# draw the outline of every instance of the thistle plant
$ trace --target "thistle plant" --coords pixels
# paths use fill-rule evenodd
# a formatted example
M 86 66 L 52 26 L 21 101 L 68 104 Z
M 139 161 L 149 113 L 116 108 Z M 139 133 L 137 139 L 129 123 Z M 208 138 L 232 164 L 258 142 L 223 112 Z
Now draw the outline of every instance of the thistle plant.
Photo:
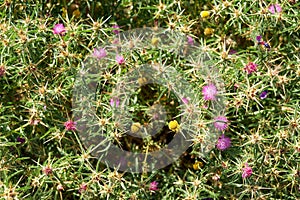
M 299 140 L 299 77 L 300 73 L 299 34 L 299 3 L 295 1 L 165 1 L 78 1 L 54 1 L 36 2 L 17 0 L 5 0 L 0 5 L 0 159 L 0 199 L 256 199 L 300 199 Z M 170 144 L 174 144 L 171 150 L 165 151 Z

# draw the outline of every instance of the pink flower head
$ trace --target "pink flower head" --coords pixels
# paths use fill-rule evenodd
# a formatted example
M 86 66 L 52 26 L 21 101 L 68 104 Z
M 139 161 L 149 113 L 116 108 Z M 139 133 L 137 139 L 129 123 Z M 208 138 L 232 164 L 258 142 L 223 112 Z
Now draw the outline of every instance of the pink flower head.
M 107 54 L 104 48 L 99 48 L 101 49 L 94 48 L 93 56 L 97 58 L 97 59 L 101 59 L 107 56 Z
M 222 131 L 223 131 L 229 126 L 227 125 L 228 119 L 224 116 L 218 116 L 214 118 L 214 127 L 219 130 Z
M 83 183 L 82 183 L 79 188 L 78 192 L 81 193 L 87 190 L 87 184 Z
M 157 188 L 158 184 L 158 182 L 154 181 L 150 183 L 150 185 L 149 190 L 154 191 L 158 190 L 158 186 Z
M 64 123 L 65 129 L 69 130 L 67 131 L 72 131 L 76 130 L 76 129 L 75 125 L 78 123 L 71 121 L 73 120 L 70 120 Z
M 118 107 L 120 103 L 120 102 L 119 98 L 111 98 L 110 100 L 110 104 L 113 108 L 115 106 Z
M 223 133 L 219 138 L 217 142 L 216 146 L 218 149 L 223 151 L 224 150 L 230 147 L 231 145 L 231 140 L 228 136 L 227 138 Z
M 39 124 L 40 120 L 36 119 L 31 119 L 30 121 L 30 125 L 31 125 L 35 126 Z
M 183 97 L 182 100 L 184 104 L 188 104 L 189 103 L 189 99 L 185 97 Z
M 253 172 L 251 167 L 248 166 L 248 163 L 245 163 L 245 167 L 241 170 L 243 170 L 242 177 L 242 178 L 246 178 L 252 175 L 252 171 Z
M 278 13 L 282 12 L 282 9 L 280 5 L 278 4 L 271 4 L 268 9 L 272 14 Z
M 249 74 L 250 74 L 256 71 L 257 69 L 257 64 L 253 63 L 254 62 L 249 62 L 244 68 L 245 71 Z
M 194 41 L 192 37 L 191 36 L 187 36 L 187 41 L 189 45 L 194 45 Z
M 112 32 L 117 35 L 117 33 L 118 35 L 120 31 L 119 30 L 120 27 L 116 24 L 111 27 L 114 29 Z
M 54 34 L 65 35 L 63 34 L 67 31 L 66 30 L 63 24 L 56 24 L 53 28 L 53 34 Z
M 120 65 L 125 63 L 125 60 L 123 56 L 121 55 L 116 55 L 116 62 Z
M 206 109 L 208 109 L 208 106 L 205 104 L 201 106 L 201 108 Z
M 47 176 L 53 172 L 52 169 L 52 167 L 51 169 L 48 165 L 47 167 L 44 167 L 42 171 L 43 171 L 43 173 L 47 175 Z
M 202 92 L 203 95 L 205 100 L 216 100 L 217 90 L 216 86 L 214 84 L 210 84 L 208 85 L 203 87 Z
M 112 44 L 119 44 L 119 40 L 120 39 L 116 38 L 112 41 Z

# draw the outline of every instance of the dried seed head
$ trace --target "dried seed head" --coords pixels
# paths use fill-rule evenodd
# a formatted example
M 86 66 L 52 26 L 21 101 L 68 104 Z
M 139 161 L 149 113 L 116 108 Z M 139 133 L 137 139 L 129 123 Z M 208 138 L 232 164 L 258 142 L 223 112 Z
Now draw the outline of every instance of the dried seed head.
M 254 88 L 248 88 L 246 91 L 247 98 L 250 99 L 255 99 L 257 90 Z
M 64 189 L 62 185 L 60 184 L 57 185 L 57 190 L 59 191 L 63 191 Z
M 0 78 L 2 75 L 3 77 L 6 71 L 5 67 L 0 65 Z
M 42 171 L 43 171 L 43 173 L 47 175 L 47 176 L 53 172 L 52 168 L 49 166 L 45 166 L 47 167 L 44 167 Z

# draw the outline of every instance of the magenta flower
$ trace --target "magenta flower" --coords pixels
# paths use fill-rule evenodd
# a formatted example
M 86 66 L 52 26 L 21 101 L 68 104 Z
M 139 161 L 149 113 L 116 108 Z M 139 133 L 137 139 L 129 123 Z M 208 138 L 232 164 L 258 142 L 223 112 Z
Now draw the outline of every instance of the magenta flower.
M 218 149 L 223 151 L 224 150 L 230 147 L 231 145 L 231 140 L 228 136 L 227 138 L 223 133 L 219 138 L 217 142 L 216 146 Z
M 189 45 L 194 45 L 194 41 L 192 37 L 191 36 L 187 36 L 187 41 Z
M 64 35 L 64 34 L 66 31 L 66 30 L 63 24 L 56 24 L 53 28 L 53 34 Z
M 267 97 L 268 91 L 263 91 L 260 95 L 260 99 L 265 99 Z
M 217 90 L 216 86 L 214 84 L 210 84 L 208 85 L 203 87 L 202 92 L 203 95 L 205 100 L 216 100 Z
M 263 37 L 259 35 L 257 36 L 256 37 L 257 42 L 260 42 L 262 38 Z
M 214 127 L 219 130 L 222 131 L 223 131 L 229 126 L 227 125 L 228 119 L 224 116 L 218 116 L 214 118 Z
M 118 107 L 120 103 L 120 102 L 119 98 L 114 98 L 116 97 L 110 99 L 110 104 L 113 108 L 115 106 Z
M 120 31 L 119 30 L 120 27 L 116 24 L 111 27 L 114 29 L 112 32 L 117 35 L 117 33 L 118 35 Z
M 272 14 L 278 13 L 282 12 L 282 9 L 280 5 L 278 4 L 271 4 L 268 9 Z
M 104 48 L 99 48 L 101 49 L 94 48 L 93 56 L 99 59 L 101 59 L 107 56 L 107 54 Z
M 157 188 L 158 184 L 158 182 L 154 181 L 150 183 L 150 185 L 149 190 L 154 191 L 158 190 L 158 186 Z
M 256 71 L 257 69 L 257 64 L 253 63 L 254 62 L 249 62 L 244 68 L 245 71 L 249 74 L 250 74 Z
M 116 62 L 120 65 L 125 63 L 125 60 L 123 56 L 121 55 L 116 55 Z
M 72 131 L 76 130 L 76 126 L 74 126 L 78 123 L 71 121 L 73 120 L 70 120 L 64 123 L 65 129 L 69 130 L 67 131 Z
M 248 166 L 248 163 L 245 163 L 245 167 L 241 170 L 243 170 L 242 177 L 243 179 L 248 177 L 252 175 L 252 171 L 253 172 L 251 167 Z

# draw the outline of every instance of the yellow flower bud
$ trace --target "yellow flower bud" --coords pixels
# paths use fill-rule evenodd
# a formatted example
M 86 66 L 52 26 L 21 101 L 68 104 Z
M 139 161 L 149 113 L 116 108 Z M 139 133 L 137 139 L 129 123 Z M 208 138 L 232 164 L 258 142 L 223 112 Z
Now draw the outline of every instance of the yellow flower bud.
M 209 35 L 213 34 L 214 30 L 215 29 L 209 28 L 205 28 L 204 31 L 204 35 Z
M 152 38 L 151 43 L 153 44 L 151 45 L 157 46 L 159 42 L 159 38 Z
M 78 10 L 80 9 L 77 9 L 73 11 L 72 15 L 76 17 L 77 18 L 79 18 L 81 14 L 82 13 Z
M 200 15 L 202 18 L 206 18 L 210 16 L 210 12 L 208 11 L 202 11 L 200 14 Z
M 168 127 L 169 125 L 169 129 L 175 132 L 178 132 L 180 127 L 177 121 L 175 120 L 171 121 L 170 120 Z
M 140 128 L 141 128 L 141 124 L 139 123 L 133 123 L 131 127 L 131 131 L 132 133 L 136 133 L 139 132 Z
M 198 170 L 202 168 L 203 167 L 203 163 L 198 161 L 193 164 L 193 168 L 194 170 Z
M 147 83 L 147 79 L 144 77 L 142 77 L 138 79 L 138 82 L 140 86 L 142 86 L 146 84 Z

